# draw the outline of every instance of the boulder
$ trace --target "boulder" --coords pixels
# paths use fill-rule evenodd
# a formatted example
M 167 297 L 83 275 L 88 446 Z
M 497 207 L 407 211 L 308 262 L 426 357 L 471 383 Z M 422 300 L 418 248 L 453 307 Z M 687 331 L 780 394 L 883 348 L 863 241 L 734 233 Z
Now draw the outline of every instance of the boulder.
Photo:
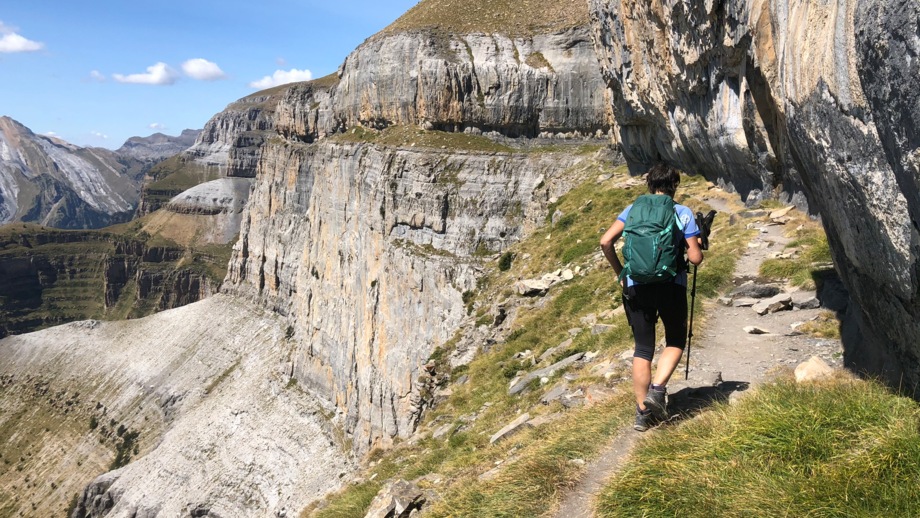
M 594 324 L 592 327 L 592 335 L 597 335 L 606 333 L 614 329 L 617 326 L 606 324 Z
M 785 208 L 773 211 L 769 215 L 770 220 L 777 220 L 783 218 L 791 211 L 796 207 L 790 206 Z
M 528 297 L 537 296 L 542 296 L 546 294 L 550 287 L 550 283 L 543 280 L 529 279 L 531 280 L 522 280 L 517 283 L 517 290 L 519 295 Z
M 560 399 L 561 404 L 566 408 L 569 409 L 585 405 L 585 394 L 583 390 L 579 389 L 578 390 L 564 394 Z
M 540 401 L 544 404 L 548 404 L 561 398 L 568 390 L 568 386 L 565 384 L 561 384 L 554 387 L 549 390 L 541 397 Z
M 818 299 L 815 291 L 800 291 L 792 293 L 792 304 L 794 308 L 803 309 L 816 309 L 820 307 L 820 302 Z
M 762 299 L 778 295 L 781 291 L 779 287 L 771 285 L 756 284 L 752 282 L 747 282 L 736 288 L 729 294 L 733 298 L 743 298 Z
M 364 518 L 408 518 L 413 510 L 419 510 L 425 502 L 424 493 L 414 484 L 401 479 L 386 484 L 378 493 L 373 500 Z
M 765 315 L 769 313 L 774 313 L 780 311 L 791 309 L 792 305 L 792 296 L 789 294 L 783 293 L 757 303 L 752 306 L 753 310 L 760 315 Z
M 798 365 L 795 370 L 796 383 L 800 383 L 818 380 L 833 375 L 833 370 L 822 358 L 813 355 L 809 360 Z
M 509 394 L 513 395 L 519 393 L 525 389 L 532 380 L 546 377 L 550 377 L 558 371 L 568 367 L 583 357 L 585 354 L 580 352 L 570 356 L 548 367 L 534 371 L 514 379 L 509 386 Z
M 573 339 L 567 339 L 561 343 L 557 346 L 549 348 L 539 357 L 539 361 L 541 362 L 551 357 L 558 352 L 566 349 L 573 343 Z
M 495 433 L 490 439 L 490 444 L 494 444 L 502 440 L 506 439 L 523 430 L 533 426 L 527 422 L 531 419 L 529 413 L 525 413 Z

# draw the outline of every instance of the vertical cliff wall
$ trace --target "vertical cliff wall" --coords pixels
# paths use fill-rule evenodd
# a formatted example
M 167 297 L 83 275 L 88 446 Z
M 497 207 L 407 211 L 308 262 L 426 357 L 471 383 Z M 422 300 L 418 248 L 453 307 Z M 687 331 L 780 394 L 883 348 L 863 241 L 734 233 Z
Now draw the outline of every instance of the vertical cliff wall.
M 859 308 L 851 308 L 854 317 L 862 321 L 863 338 L 847 344 L 850 365 L 882 374 L 902 386 L 915 389 L 920 383 L 920 317 L 918 290 L 918 142 L 915 129 L 920 111 L 917 94 L 920 86 L 918 20 L 920 6 L 910 1 L 843 0 L 836 2 L 750 0 L 735 2 L 590 0 L 595 37 L 620 130 L 623 151 L 633 168 L 640 170 L 657 160 L 665 160 L 690 172 L 729 184 L 750 201 L 765 196 L 805 196 L 810 207 L 820 212 L 831 243 L 835 264 Z
M 333 401 L 346 417 L 346 429 L 354 435 L 357 451 L 412 433 L 423 406 L 417 379 L 420 369 L 436 346 L 446 343 L 465 314 L 461 293 L 475 288 L 476 271 L 482 254 L 492 254 L 520 238 L 537 218 L 543 217 L 548 197 L 565 191 L 576 178 L 563 176 L 567 168 L 585 158 L 561 153 L 481 153 L 434 149 L 412 150 L 329 141 L 318 144 L 277 143 L 264 149 L 261 167 L 223 291 L 252 300 L 289 317 L 299 345 L 293 366 L 298 379 Z
M 475 286 L 476 269 L 483 259 L 521 238 L 536 219 L 543 217 L 548 198 L 563 193 L 577 178 L 563 178 L 567 169 L 587 157 L 566 153 L 518 152 L 480 137 L 518 138 L 511 147 L 526 148 L 530 138 L 609 138 L 613 131 L 612 112 L 587 25 L 583 23 L 553 32 L 508 36 L 496 33 L 455 34 L 426 28 L 385 32 L 370 39 L 350 55 L 335 76 L 289 87 L 276 104 L 272 126 L 281 138 L 270 139 L 261 148 L 256 180 L 223 291 L 248 298 L 289 317 L 300 345 L 294 366 L 297 378 L 334 402 L 343 413 L 358 452 L 412 432 L 425 405 L 417 378 L 422 365 L 436 347 L 448 340 L 465 314 L 461 294 Z M 470 142 L 454 139 L 433 146 L 429 131 L 467 134 Z M 355 130 L 373 142 L 361 144 Z

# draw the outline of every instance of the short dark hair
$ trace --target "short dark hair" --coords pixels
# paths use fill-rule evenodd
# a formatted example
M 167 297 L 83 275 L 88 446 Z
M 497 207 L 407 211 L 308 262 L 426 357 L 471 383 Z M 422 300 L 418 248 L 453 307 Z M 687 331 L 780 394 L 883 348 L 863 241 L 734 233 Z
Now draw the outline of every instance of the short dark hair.
M 680 182 L 680 175 L 677 169 L 665 163 L 661 162 L 652 166 L 647 173 L 647 184 L 649 192 L 653 194 L 659 192 L 667 194 L 672 197 L 676 194 L 676 189 Z

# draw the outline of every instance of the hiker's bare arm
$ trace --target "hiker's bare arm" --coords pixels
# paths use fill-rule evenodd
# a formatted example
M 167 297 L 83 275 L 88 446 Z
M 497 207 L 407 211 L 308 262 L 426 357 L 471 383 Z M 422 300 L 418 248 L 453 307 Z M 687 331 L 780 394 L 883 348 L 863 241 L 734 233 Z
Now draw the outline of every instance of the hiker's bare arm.
M 695 265 L 699 265 L 703 260 L 702 248 L 701 250 L 698 236 L 694 236 L 686 239 L 687 245 L 687 257 L 690 262 Z
M 605 233 L 602 237 L 600 243 L 604 255 L 613 268 L 616 274 L 619 275 L 623 268 L 615 250 L 615 243 L 621 236 L 625 226 L 624 222 L 618 219 L 613 224 Z

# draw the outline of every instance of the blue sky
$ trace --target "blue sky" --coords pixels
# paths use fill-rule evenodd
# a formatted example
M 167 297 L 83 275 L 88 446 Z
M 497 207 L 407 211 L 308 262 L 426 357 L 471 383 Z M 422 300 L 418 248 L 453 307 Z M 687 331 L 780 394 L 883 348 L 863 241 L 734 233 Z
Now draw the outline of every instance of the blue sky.
M 418 0 L 268 0 L 243 2 L 235 0 L 157 0 L 150 2 L 116 1 L 31 0 L 5 2 L 0 11 L 0 115 L 10 116 L 39 134 L 52 134 L 78 145 L 117 148 L 130 136 L 145 136 L 159 131 L 173 136 L 187 128 L 201 129 L 208 119 L 235 100 L 285 79 L 319 78 L 335 71 L 350 51 L 412 7 Z

